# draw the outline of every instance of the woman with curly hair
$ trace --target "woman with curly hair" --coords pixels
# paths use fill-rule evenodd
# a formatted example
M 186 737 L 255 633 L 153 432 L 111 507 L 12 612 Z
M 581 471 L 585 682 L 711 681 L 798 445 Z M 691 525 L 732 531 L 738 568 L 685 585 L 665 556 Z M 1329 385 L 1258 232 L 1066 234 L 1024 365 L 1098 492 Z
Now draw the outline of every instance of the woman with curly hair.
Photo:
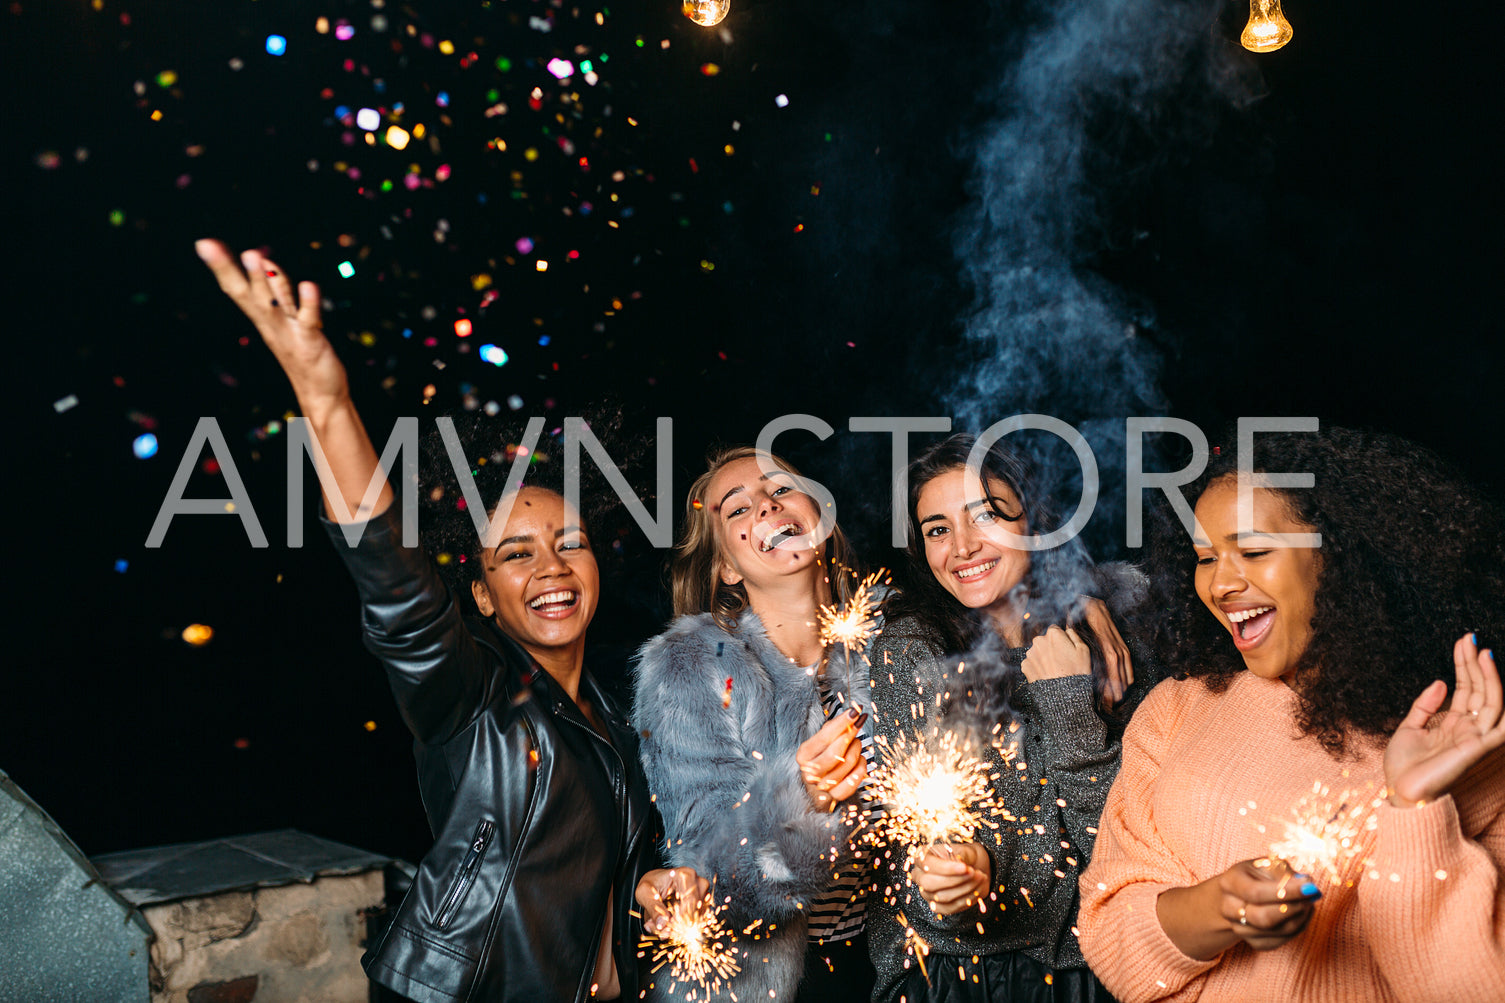
M 371 945 L 363 961 L 370 978 L 418 1003 L 470 1000 L 516 1001 L 635 998 L 639 992 L 638 944 L 643 917 L 652 930 L 664 921 L 664 897 L 701 894 L 705 885 L 692 871 L 655 869 L 654 819 L 633 733 L 610 693 L 585 668 L 585 635 L 601 597 L 599 570 L 585 522 L 557 491 L 528 478 L 507 486 L 487 515 L 504 523 L 483 549 L 473 528 L 455 534 L 456 495 L 440 505 L 451 517 L 430 524 L 429 548 L 459 555 L 465 573 L 448 589 L 421 548 L 402 545 L 401 500 L 384 478 L 375 450 L 351 399 L 346 371 L 321 328 L 318 288 L 308 281 L 296 286 L 262 253 L 248 250 L 236 259 L 222 243 L 204 240 L 196 248 L 227 294 L 255 325 L 292 384 L 300 409 L 320 445 L 327 528 L 361 595 L 364 643 L 382 661 L 405 723 L 413 733 L 422 795 L 435 840 L 389 926 Z M 465 616 L 467 600 L 479 616 Z
M 1499 672 L 1486 643 L 1505 636 L 1505 527 L 1501 514 L 1423 449 L 1389 436 L 1334 429 L 1262 436 L 1240 485 L 1236 456 L 1217 456 L 1191 490 L 1197 526 L 1191 546 L 1167 518 L 1154 554 L 1154 582 L 1166 614 L 1156 645 L 1177 676 L 1151 692 L 1125 733 L 1122 769 L 1108 799 L 1093 861 L 1082 879 L 1081 942 L 1093 969 L 1120 1000 L 1505 1000 L 1505 721 Z M 1315 487 L 1273 488 L 1262 474 L 1312 473 Z M 1440 679 L 1451 649 L 1454 687 Z
M 1074 933 L 1078 873 L 1090 854 L 1099 813 L 1118 767 L 1120 723 L 1113 712 L 1143 695 L 1144 680 L 1123 700 L 1133 677 L 1131 659 L 1109 612 L 1124 614 L 1143 596 L 1143 576 L 1122 566 L 1095 567 L 1079 541 L 1042 549 L 1037 544 L 1059 522 L 1029 460 L 999 444 L 978 451 L 975 436 L 958 433 L 927 448 L 908 466 L 907 546 L 902 592 L 890 598 L 872 656 L 873 721 L 881 755 L 958 735 L 990 769 L 997 803 L 987 807 L 973 837 L 894 855 L 870 902 L 869 943 L 878 978 L 875 1001 L 1088 1001 L 1108 998 L 1083 961 Z
M 787 462 L 746 447 L 717 454 L 689 490 L 684 527 L 671 569 L 675 621 L 641 650 L 633 714 L 651 792 L 663 816 L 667 859 L 715 879 L 715 900 L 726 903 L 739 973 L 705 999 L 866 1001 L 873 981 L 862 936 L 868 873 L 864 855 L 850 851 L 854 813 L 836 810 L 855 796 L 866 776 L 867 672 L 862 652 L 824 644 L 818 628 L 821 607 L 847 603 L 853 590 L 852 557 L 841 531 L 826 520 L 809 486 Z M 660 972 L 655 998 L 675 997 L 666 969 Z

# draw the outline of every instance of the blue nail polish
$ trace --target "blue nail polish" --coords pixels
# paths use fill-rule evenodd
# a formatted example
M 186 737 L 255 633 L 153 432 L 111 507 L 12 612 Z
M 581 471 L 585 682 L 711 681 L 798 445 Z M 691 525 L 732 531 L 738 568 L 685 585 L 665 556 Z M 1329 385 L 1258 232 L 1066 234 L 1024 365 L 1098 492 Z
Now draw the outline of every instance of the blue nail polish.
M 1301 886 L 1300 891 L 1303 896 L 1310 897 L 1316 897 L 1320 898 L 1322 893 L 1318 887 L 1313 882 L 1306 882 Z
M 1475 632 L 1471 632 L 1469 636 L 1471 644 L 1477 647 L 1477 637 Z

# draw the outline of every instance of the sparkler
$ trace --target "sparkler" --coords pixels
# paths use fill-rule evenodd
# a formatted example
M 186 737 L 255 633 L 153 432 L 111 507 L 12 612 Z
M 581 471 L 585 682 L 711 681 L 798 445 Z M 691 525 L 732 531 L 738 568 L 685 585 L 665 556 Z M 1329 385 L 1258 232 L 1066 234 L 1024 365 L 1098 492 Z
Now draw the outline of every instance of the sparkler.
M 1284 837 L 1270 844 L 1270 855 L 1288 861 L 1295 870 L 1314 875 L 1321 873 L 1335 883 L 1341 880 L 1341 872 L 1360 850 L 1359 841 L 1361 833 L 1375 828 L 1378 822 L 1372 810 L 1379 802 L 1379 797 L 1367 798 L 1360 792 L 1345 790 L 1335 797 L 1331 796 L 1330 789 L 1319 780 L 1313 783 L 1311 792 L 1301 798 L 1291 810 L 1291 818 L 1284 822 Z
M 820 643 L 826 646 L 842 644 L 849 654 L 863 650 L 877 631 L 875 620 L 879 600 L 873 591 L 887 572 L 881 569 L 864 577 L 848 602 L 843 606 L 821 606 L 818 614 Z
M 929 978 L 925 960 L 931 950 L 931 945 L 915 931 L 903 913 L 899 912 L 895 917 L 904 928 L 905 934 L 906 950 L 912 952 L 924 977 Z
M 673 983 L 698 984 L 708 998 L 740 971 L 731 934 L 725 927 L 721 915 L 726 906 L 716 906 L 711 896 L 698 900 L 686 900 L 676 896 L 665 900 L 669 923 L 656 937 L 645 933 L 639 947 L 651 951 L 652 972 L 657 972 L 667 964 Z
M 878 742 L 884 746 L 883 763 L 872 770 L 864 798 L 884 805 L 887 811 L 873 814 L 873 840 L 908 846 L 907 866 L 914 861 L 919 847 L 952 842 L 970 842 L 981 825 L 997 825 L 988 818 L 989 812 L 1011 819 L 993 792 L 991 767 L 953 732 L 933 733 L 929 741 L 915 733 L 912 739 L 901 734 L 892 744 L 880 736 Z

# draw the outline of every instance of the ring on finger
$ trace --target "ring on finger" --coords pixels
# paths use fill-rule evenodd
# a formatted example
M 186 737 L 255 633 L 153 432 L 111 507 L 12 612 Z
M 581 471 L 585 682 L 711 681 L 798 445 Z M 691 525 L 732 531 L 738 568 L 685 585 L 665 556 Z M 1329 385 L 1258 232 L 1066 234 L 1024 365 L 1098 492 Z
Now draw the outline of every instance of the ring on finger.
M 1247 926 L 1248 924 L 1246 913 L 1246 907 L 1241 906 L 1238 911 L 1238 920 L 1241 925 Z

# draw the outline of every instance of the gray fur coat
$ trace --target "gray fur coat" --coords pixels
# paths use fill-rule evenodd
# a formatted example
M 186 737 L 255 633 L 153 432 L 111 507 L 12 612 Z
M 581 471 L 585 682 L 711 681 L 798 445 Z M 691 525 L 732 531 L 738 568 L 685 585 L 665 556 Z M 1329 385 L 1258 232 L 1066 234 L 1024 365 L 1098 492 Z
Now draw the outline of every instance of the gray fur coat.
M 793 999 L 803 970 L 806 945 L 806 908 L 811 897 L 828 888 L 838 861 L 847 857 L 849 833 L 844 813 L 818 813 L 806 790 L 796 760 L 797 747 L 824 723 L 816 683 L 808 667 L 794 665 L 773 646 L 756 614 L 746 611 L 733 634 L 716 625 L 709 614 L 681 616 L 639 653 L 633 717 L 649 787 L 664 821 L 666 866 L 690 866 L 715 882 L 715 900 L 729 903 L 724 925 L 736 935 L 740 973 L 712 999 Z M 835 689 L 848 692 L 848 701 L 867 705 L 868 675 L 860 653 L 848 661 L 838 648 L 826 670 Z M 669 968 L 661 969 L 648 998 L 669 998 Z M 763 922 L 746 935 L 742 931 L 759 918 Z

